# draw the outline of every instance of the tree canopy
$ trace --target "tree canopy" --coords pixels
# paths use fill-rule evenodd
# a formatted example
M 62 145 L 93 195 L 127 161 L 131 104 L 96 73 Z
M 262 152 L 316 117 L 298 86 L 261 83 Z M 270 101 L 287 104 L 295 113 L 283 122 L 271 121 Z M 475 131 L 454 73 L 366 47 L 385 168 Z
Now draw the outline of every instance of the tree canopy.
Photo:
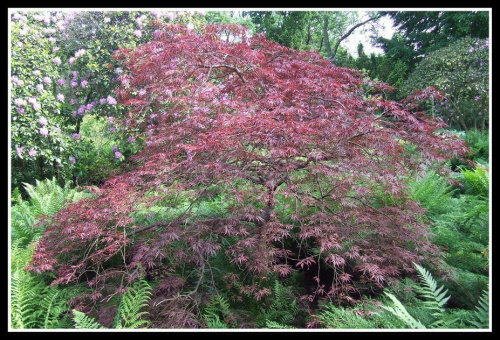
M 424 56 L 431 52 L 447 46 L 458 39 L 468 36 L 483 39 L 489 36 L 489 11 L 400 11 L 396 12 L 381 12 L 390 16 L 404 37 L 404 42 L 398 35 L 390 39 L 380 38 L 379 41 L 383 49 L 387 52 L 397 49 L 406 55 L 411 54 L 410 69 L 413 69 L 417 62 Z M 402 55 L 396 56 L 394 57 L 399 59 Z
M 328 279 L 317 276 L 318 284 L 315 293 L 346 301 L 367 282 L 379 286 L 413 267 L 422 257 L 433 258 L 440 252 L 429 240 L 428 227 L 417 218 L 423 211 L 409 196 L 404 180 L 406 174 L 427 162 L 443 160 L 466 153 L 465 144 L 450 134 L 437 130 L 445 124 L 419 110 L 412 100 L 440 96 L 432 88 L 405 102 L 388 101 L 382 94 L 390 88 L 385 85 L 365 80 L 360 72 L 335 66 L 315 52 L 300 52 L 270 41 L 261 34 L 250 35 L 244 27 L 233 25 L 212 25 L 193 27 L 154 22 L 153 41 L 116 52 L 115 58 L 124 65 L 116 98 L 128 111 L 121 123 L 124 130 L 141 127 L 147 146 L 131 158 L 126 171 L 108 179 L 97 195 L 68 206 L 44 222 L 46 232 L 39 243 L 30 268 L 37 272 L 52 271 L 56 276 L 55 284 L 87 279 L 96 289 L 95 294 L 113 294 L 112 277 L 135 280 L 143 269 L 147 273 L 160 266 L 174 268 L 184 263 L 203 268 L 208 257 L 223 251 L 243 274 L 254 276 L 254 285 L 248 289 L 258 298 L 269 292 L 259 290 L 259 284 L 268 272 L 286 276 L 293 270 L 307 270 L 315 265 L 327 266 L 334 274 Z M 221 202 L 219 213 L 202 214 L 204 201 L 214 198 Z M 412 156 L 405 149 L 412 144 L 418 152 Z M 138 216 L 137 209 L 148 212 Z

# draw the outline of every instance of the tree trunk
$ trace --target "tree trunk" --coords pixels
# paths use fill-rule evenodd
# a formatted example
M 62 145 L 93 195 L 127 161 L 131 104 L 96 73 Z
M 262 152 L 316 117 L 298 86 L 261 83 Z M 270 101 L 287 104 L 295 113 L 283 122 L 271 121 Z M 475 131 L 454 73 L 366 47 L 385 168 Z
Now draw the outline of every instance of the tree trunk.
M 323 38 L 325 45 L 327 56 L 327 58 L 330 58 L 331 54 L 332 53 L 328 35 L 328 18 L 325 14 L 324 18 L 323 27 Z
M 463 122 L 463 118 L 460 118 L 459 121 L 460 124 L 466 133 L 467 131 L 468 133 L 468 129 L 464 121 Z
M 376 16 L 376 17 L 371 18 L 363 22 L 359 23 L 355 25 L 337 41 L 334 47 L 331 57 L 332 61 L 334 59 L 341 42 L 351 35 L 354 31 L 357 28 L 364 25 L 369 22 L 380 18 L 380 16 Z
M 310 45 L 311 39 L 311 26 L 309 22 L 308 29 L 308 30 L 306 42 L 306 46 L 309 45 Z

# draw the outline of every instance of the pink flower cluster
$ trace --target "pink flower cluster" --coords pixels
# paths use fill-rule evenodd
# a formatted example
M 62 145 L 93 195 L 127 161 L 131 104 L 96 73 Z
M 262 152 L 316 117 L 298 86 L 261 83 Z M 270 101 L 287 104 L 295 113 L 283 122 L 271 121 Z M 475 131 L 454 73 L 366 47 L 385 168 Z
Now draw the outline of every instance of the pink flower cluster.
M 106 99 L 108 104 L 111 105 L 116 105 L 117 103 L 116 99 L 112 98 L 114 97 L 108 96 Z
M 24 81 L 19 79 L 17 76 L 13 76 L 11 79 L 13 83 L 19 86 L 22 86 L 24 83 Z
M 24 147 L 22 146 L 20 147 L 16 147 L 16 152 L 19 158 L 22 158 L 22 152 L 24 151 Z
M 20 98 L 16 98 L 14 101 L 14 104 L 17 106 L 26 106 L 27 104 L 26 100 Z
M 85 54 L 86 50 L 84 49 L 79 49 L 75 54 L 75 58 L 78 58 L 84 55 L 82 54 Z

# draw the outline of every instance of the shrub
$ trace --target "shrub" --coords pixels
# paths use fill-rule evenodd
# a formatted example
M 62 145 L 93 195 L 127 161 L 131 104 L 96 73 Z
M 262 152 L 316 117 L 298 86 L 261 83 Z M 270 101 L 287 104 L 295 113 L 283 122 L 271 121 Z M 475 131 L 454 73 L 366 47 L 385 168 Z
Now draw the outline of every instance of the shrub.
M 400 88 L 403 93 L 408 93 L 416 89 L 423 89 L 429 86 L 435 86 L 445 94 L 446 99 L 443 103 L 430 101 L 433 113 L 442 117 L 451 125 L 466 131 L 472 128 L 487 130 L 487 126 L 489 111 L 488 105 L 489 87 L 489 40 L 466 37 L 460 39 L 446 47 L 430 53 L 417 64 L 414 70 Z

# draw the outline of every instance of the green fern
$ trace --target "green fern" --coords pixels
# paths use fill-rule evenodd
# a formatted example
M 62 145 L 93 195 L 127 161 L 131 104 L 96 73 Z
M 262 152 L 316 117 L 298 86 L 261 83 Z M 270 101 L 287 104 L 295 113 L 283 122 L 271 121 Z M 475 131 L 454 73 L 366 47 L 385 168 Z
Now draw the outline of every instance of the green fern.
M 43 181 L 36 180 L 36 186 L 27 183 L 23 183 L 26 191 L 30 197 L 30 201 L 33 207 L 33 212 L 36 216 L 43 215 L 48 215 L 50 216 L 54 214 L 62 208 L 66 202 L 75 201 L 89 195 L 88 194 L 71 189 L 68 181 L 63 188 L 59 185 L 54 177 L 52 180 L 47 179 Z
M 223 296 L 216 294 L 218 295 L 211 295 L 210 301 L 206 306 L 204 310 L 204 315 L 203 315 L 207 325 L 207 328 L 229 328 L 227 324 L 220 318 L 226 319 L 232 315 L 230 305 L 227 299 Z
M 325 305 L 322 309 L 321 313 L 317 315 L 318 318 L 326 328 L 345 329 L 364 329 L 377 328 L 373 321 L 359 315 L 353 309 L 349 310 L 342 307 L 338 307 L 330 303 Z
M 40 233 L 40 231 L 34 228 L 36 216 L 33 212 L 30 205 L 25 201 L 18 201 L 20 202 L 11 208 L 11 224 L 12 238 L 13 240 L 20 239 L 24 239 L 24 242 L 27 243 L 32 240 L 36 238 Z
M 420 202 L 427 210 L 430 216 L 437 215 L 446 212 L 447 206 L 453 194 L 452 188 L 444 178 L 433 172 L 429 172 L 426 177 L 412 182 L 410 184 L 412 198 Z
M 43 285 L 42 282 L 35 280 L 31 274 L 22 269 L 14 272 L 11 276 L 11 327 L 23 329 L 28 328 L 37 328 L 37 313 L 40 294 L 43 289 Z
M 19 239 L 12 243 L 11 250 L 11 285 L 10 289 L 11 295 L 11 328 L 32 328 L 36 327 L 38 306 L 38 300 L 43 288 L 43 283 L 36 279 L 31 273 L 27 272 L 24 268 L 29 262 L 33 254 L 34 244 L 30 244 L 27 248 L 21 246 L 23 239 Z
M 426 298 L 426 301 L 424 301 L 424 305 L 431 313 L 437 320 L 429 326 L 434 327 L 444 326 L 444 321 L 442 318 L 442 316 L 445 312 L 444 306 L 451 296 L 445 296 L 449 291 L 443 287 L 445 286 L 438 287 L 436 282 L 429 271 L 415 263 L 414 265 L 418 272 L 418 275 L 421 281 L 421 285 L 415 287 L 416 291 Z
M 383 293 L 392 300 L 395 306 L 382 306 L 382 308 L 390 312 L 412 329 L 425 329 L 426 327 L 418 320 L 411 316 L 401 302 L 393 295 L 387 292 Z
M 11 328 L 41 328 L 46 329 L 57 328 L 61 328 L 67 320 L 66 314 L 69 310 L 67 301 L 77 293 L 80 287 L 70 287 L 63 289 L 55 287 L 47 286 L 42 276 L 31 273 L 24 269 L 31 259 L 36 242 L 32 242 L 26 247 L 21 247 L 22 239 L 14 241 L 11 248 Z
M 49 329 L 55 328 L 59 328 L 62 323 L 61 316 L 65 314 L 68 310 L 68 306 L 67 301 L 69 297 L 73 295 L 73 294 L 68 295 L 66 289 L 58 289 L 57 287 L 45 286 L 42 295 L 41 299 L 39 301 L 40 310 L 38 320 L 40 320 L 40 328 Z
M 205 312 L 204 317 L 205 320 L 207 325 L 207 328 L 212 329 L 226 329 L 229 327 L 228 326 L 225 322 L 221 321 L 219 315 L 207 312 Z
M 113 328 L 118 329 L 132 329 L 143 328 L 149 324 L 148 320 L 142 318 L 150 313 L 140 310 L 149 305 L 149 301 L 151 298 L 151 293 L 152 289 L 148 282 L 142 278 L 137 281 L 122 295 L 116 316 L 113 324 Z M 106 328 L 92 318 L 87 316 L 83 313 L 73 309 L 73 319 L 76 329 L 101 329 Z
M 24 238 L 27 243 L 37 238 L 42 233 L 41 229 L 35 227 L 37 217 L 43 215 L 52 216 L 62 208 L 67 202 L 76 201 L 82 198 L 90 196 L 88 193 L 80 192 L 70 188 L 69 182 L 63 187 L 59 186 L 54 177 L 52 180 L 47 179 L 43 181 L 36 180 L 36 185 L 32 185 L 28 183 L 23 183 L 26 190 L 29 196 L 29 202 L 22 199 L 18 191 L 14 190 L 12 200 L 14 204 L 11 208 L 11 221 L 12 239 Z
M 469 322 L 478 328 L 489 328 L 489 294 L 488 290 L 484 290 L 478 302 L 478 306 L 477 306 L 472 318 Z
M 11 215 L 11 229 L 12 233 L 11 256 L 11 328 L 61 328 L 68 320 L 67 316 L 68 309 L 67 300 L 76 294 L 76 287 L 62 289 L 48 286 L 44 281 L 44 276 L 36 275 L 25 270 L 32 258 L 37 238 L 42 234 L 40 228 L 35 228 L 36 218 L 43 214 L 52 215 L 62 208 L 67 199 L 78 199 L 89 194 L 78 193 L 70 188 L 68 183 L 63 189 L 58 185 L 55 179 L 42 181 L 36 181 L 36 185 L 25 184 L 26 190 L 30 197 L 29 202 L 23 200 L 18 190 L 13 191 Z
M 145 311 L 140 312 L 143 308 L 148 306 L 151 295 L 152 288 L 147 281 L 142 278 L 135 282 L 122 296 L 114 323 L 114 328 L 127 328 L 132 329 L 146 327 L 149 323 L 149 321 L 143 318 L 149 314 L 149 313 Z
M 482 198 L 487 198 L 489 193 L 489 179 L 488 172 L 483 168 L 479 166 L 475 166 L 477 167 L 473 170 L 465 170 L 461 172 L 464 178 L 467 192 L 469 190 L 471 194 L 476 195 Z
M 149 321 L 143 318 L 150 313 L 140 310 L 149 305 L 152 289 L 148 282 L 142 278 L 134 283 L 121 297 L 117 313 L 113 324 L 113 328 L 118 329 L 133 329 L 146 327 L 149 323 Z M 89 329 L 106 328 L 92 318 L 87 316 L 83 313 L 73 309 L 73 319 L 76 329 Z
M 271 302 L 268 308 L 261 308 L 261 312 L 257 318 L 257 323 L 263 326 L 267 325 L 268 321 L 273 321 L 282 324 L 290 324 L 294 322 L 296 317 L 300 311 L 297 301 L 291 293 L 291 288 L 282 284 L 276 279 L 273 284 L 272 291 L 270 298 Z
M 271 321 L 267 320 L 266 323 L 266 328 L 273 329 L 296 329 L 296 327 L 291 326 L 283 324 L 277 323 L 279 322 Z
M 437 283 L 429 271 L 415 263 L 414 264 L 420 279 L 419 285 L 414 287 L 415 291 L 426 299 L 422 302 L 423 309 L 419 308 L 412 308 L 413 312 L 420 314 L 420 319 L 417 319 L 409 313 L 405 306 L 393 295 L 387 292 L 383 293 L 393 301 L 394 306 L 382 306 L 382 308 L 392 313 L 407 325 L 412 328 L 445 328 L 454 324 L 455 320 L 449 320 L 447 311 L 444 306 L 450 298 L 444 286 L 438 287 Z M 421 321 L 427 318 L 428 312 L 432 318 L 427 320 L 425 324 Z
M 11 254 L 11 273 L 22 270 L 29 262 L 31 259 L 37 242 L 33 242 L 24 247 L 25 239 L 19 238 L 12 242 L 11 247 L 10 256 Z
M 489 153 L 489 133 L 483 133 L 479 131 L 469 130 L 462 138 L 467 141 L 467 143 L 472 150 L 476 152 L 473 155 L 473 160 L 477 161 L 481 160 L 488 163 Z
M 85 315 L 86 314 L 77 310 L 73 309 L 72 311 L 74 316 L 73 319 L 75 324 L 75 328 L 78 329 L 103 329 L 105 328 L 93 319 Z

